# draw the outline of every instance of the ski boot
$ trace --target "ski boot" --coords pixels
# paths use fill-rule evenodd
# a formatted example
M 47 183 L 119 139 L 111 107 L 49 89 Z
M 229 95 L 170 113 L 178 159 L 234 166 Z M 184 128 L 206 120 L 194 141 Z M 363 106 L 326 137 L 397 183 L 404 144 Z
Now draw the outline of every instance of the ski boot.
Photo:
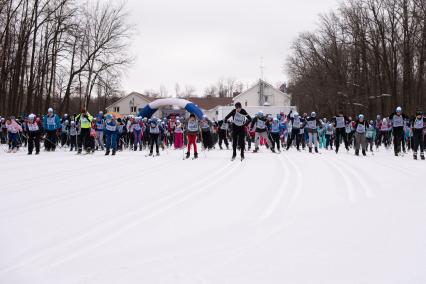
M 253 151 L 253 153 L 257 153 L 259 150 L 259 148 L 257 146 Z
M 153 153 L 151 152 L 150 151 L 149 156 L 153 156 Z
M 417 160 L 417 152 L 414 152 L 413 155 L 414 160 Z
M 110 154 L 110 150 L 108 148 L 105 153 L 105 156 L 108 156 Z
M 365 156 L 366 156 L 366 151 L 364 150 L 362 150 L 362 155 Z
M 112 152 L 112 156 L 115 156 L 116 154 L 116 150 L 113 149 Z
M 196 151 L 194 154 L 194 159 L 197 159 L 198 157 L 198 153 Z
M 231 159 L 231 161 L 234 161 L 236 157 L 236 155 L 234 153 Z
M 223 150 L 222 146 L 220 144 L 219 146 L 220 150 Z
M 318 154 L 318 148 L 316 147 L 314 149 L 316 154 L 317 152 Z
M 156 156 L 160 156 L 160 153 L 158 152 L 157 151 Z
M 190 153 L 188 152 L 187 151 L 185 158 L 186 159 L 188 159 L 190 157 Z
M 423 152 L 420 154 L 420 156 L 421 160 L 425 160 L 425 156 Z
M 275 149 L 273 148 L 270 149 L 272 153 L 276 153 Z
M 312 147 L 309 147 L 309 153 L 312 153 Z
M 355 150 L 355 155 L 358 156 L 359 156 L 359 150 Z

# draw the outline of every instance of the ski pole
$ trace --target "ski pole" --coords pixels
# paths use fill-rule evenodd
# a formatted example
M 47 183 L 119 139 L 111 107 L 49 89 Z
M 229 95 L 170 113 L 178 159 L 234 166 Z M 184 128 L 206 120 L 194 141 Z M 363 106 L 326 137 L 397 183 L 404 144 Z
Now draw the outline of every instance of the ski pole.
M 45 136 L 43 139 L 49 142 L 53 145 L 55 145 L 62 149 L 62 146 L 58 145 L 60 144 L 57 145 L 54 143 L 49 139 Z

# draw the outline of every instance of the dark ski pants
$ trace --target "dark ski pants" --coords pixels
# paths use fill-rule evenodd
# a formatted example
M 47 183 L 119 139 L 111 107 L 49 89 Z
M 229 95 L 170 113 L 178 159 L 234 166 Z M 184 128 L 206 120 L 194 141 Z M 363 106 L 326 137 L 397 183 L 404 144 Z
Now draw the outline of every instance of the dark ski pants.
M 272 147 L 270 148 L 275 149 L 275 143 L 277 148 L 279 151 L 280 149 L 280 134 L 278 133 L 273 133 L 271 132 L 270 134 L 270 138 L 272 146 Z
M 335 142 L 336 152 L 338 152 L 342 139 L 343 139 L 345 147 L 348 151 L 348 141 L 346 133 L 345 128 L 337 128 L 336 131 L 335 138 Z
M 69 136 L 70 138 L 70 151 L 73 151 L 73 149 L 77 149 L 77 140 L 78 136 L 76 135 L 71 135 Z
M 54 151 L 55 150 L 57 141 L 56 130 L 46 130 L 46 138 L 44 143 L 45 147 L 46 150 L 50 151 L 50 150 Z
M 234 125 L 232 135 L 232 142 L 233 152 L 233 156 L 236 156 L 237 144 L 239 145 L 241 153 L 241 157 L 244 157 L 245 137 L 245 130 L 244 126 L 238 126 Z
M 62 148 L 66 143 L 68 145 L 69 144 L 68 141 L 68 137 L 67 133 L 63 133 L 62 131 L 61 136 L 61 144 Z
M 38 131 L 32 131 L 28 132 L 28 153 L 31 155 L 35 146 L 36 153 L 39 153 L 40 149 L 40 132 Z
M 212 147 L 212 139 L 211 132 L 209 131 L 202 131 L 201 133 L 202 137 L 202 141 L 203 143 L 204 149 L 211 149 Z
M 150 151 L 151 155 L 153 152 L 153 148 L 155 143 L 156 149 L 156 153 L 159 154 L 159 134 L 155 134 L 151 133 L 150 136 Z
M 394 153 L 397 154 L 401 152 L 401 146 L 404 135 L 403 131 L 403 127 L 394 127 L 393 130 L 393 134 L 394 140 L 393 138 L 394 148 Z
M 424 151 L 424 142 L 423 129 L 413 129 L 413 150 L 416 154 L 419 148 L 420 148 L 420 153 L 423 153 Z
M 302 136 L 300 134 L 300 129 L 298 128 L 293 128 L 289 137 L 287 141 L 287 149 L 289 149 L 294 139 L 296 138 L 296 146 L 299 151 L 299 148 Z
M 388 147 L 389 145 L 389 131 L 380 131 L 379 133 L 384 145 L 386 146 L 384 147 Z
M 17 148 L 19 144 L 18 141 L 18 135 L 20 134 L 16 133 L 9 132 L 8 134 L 9 138 L 9 148 Z
M 85 150 L 88 151 L 90 146 L 90 140 L 89 142 L 90 136 L 90 128 L 81 128 L 80 134 L 78 137 L 78 149 L 80 152 L 83 148 L 83 146 Z
M 332 150 L 333 145 L 332 136 L 331 134 L 327 134 L 325 135 L 326 143 L 326 149 L 330 148 L 329 147 L 329 145 Z
M 219 132 L 219 142 L 218 142 L 220 147 L 222 147 L 222 141 L 223 141 L 227 148 L 229 145 L 227 138 L 227 131 L 222 129 Z

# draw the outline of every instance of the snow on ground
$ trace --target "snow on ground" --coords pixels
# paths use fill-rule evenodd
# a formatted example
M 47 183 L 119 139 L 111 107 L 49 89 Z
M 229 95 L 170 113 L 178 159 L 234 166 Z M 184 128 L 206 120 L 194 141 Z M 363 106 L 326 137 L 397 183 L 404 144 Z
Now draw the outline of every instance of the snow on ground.
M 248 153 L 245 161 L 230 162 L 230 152 L 214 150 L 201 155 L 199 160 L 182 160 L 182 152 L 170 150 L 157 158 L 144 157 L 146 153 L 125 151 L 114 157 L 105 157 L 101 151 L 94 155 L 80 156 L 60 150 L 54 153 L 41 153 L 39 157 L 25 155 L 24 151 L 14 154 L 0 153 L 0 283 L 44 283 L 263 283 L 426 283 L 426 212 L 425 161 L 412 161 L 412 156 L 394 157 L 391 151 L 383 150 L 365 158 L 345 153 L 323 152 L 322 156 L 292 151 L 274 155 L 263 148 L 259 154 Z

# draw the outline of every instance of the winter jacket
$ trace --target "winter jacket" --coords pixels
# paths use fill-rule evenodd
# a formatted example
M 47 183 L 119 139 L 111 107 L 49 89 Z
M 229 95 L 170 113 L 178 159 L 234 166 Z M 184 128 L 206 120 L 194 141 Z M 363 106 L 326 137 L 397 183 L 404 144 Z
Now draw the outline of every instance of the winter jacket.
M 43 128 L 47 131 L 53 131 L 58 129 L 61 128 L 61 125 L 59 116 L 55 114 L 51 115 L 53 116 L 47 115 L 43 116 Z

